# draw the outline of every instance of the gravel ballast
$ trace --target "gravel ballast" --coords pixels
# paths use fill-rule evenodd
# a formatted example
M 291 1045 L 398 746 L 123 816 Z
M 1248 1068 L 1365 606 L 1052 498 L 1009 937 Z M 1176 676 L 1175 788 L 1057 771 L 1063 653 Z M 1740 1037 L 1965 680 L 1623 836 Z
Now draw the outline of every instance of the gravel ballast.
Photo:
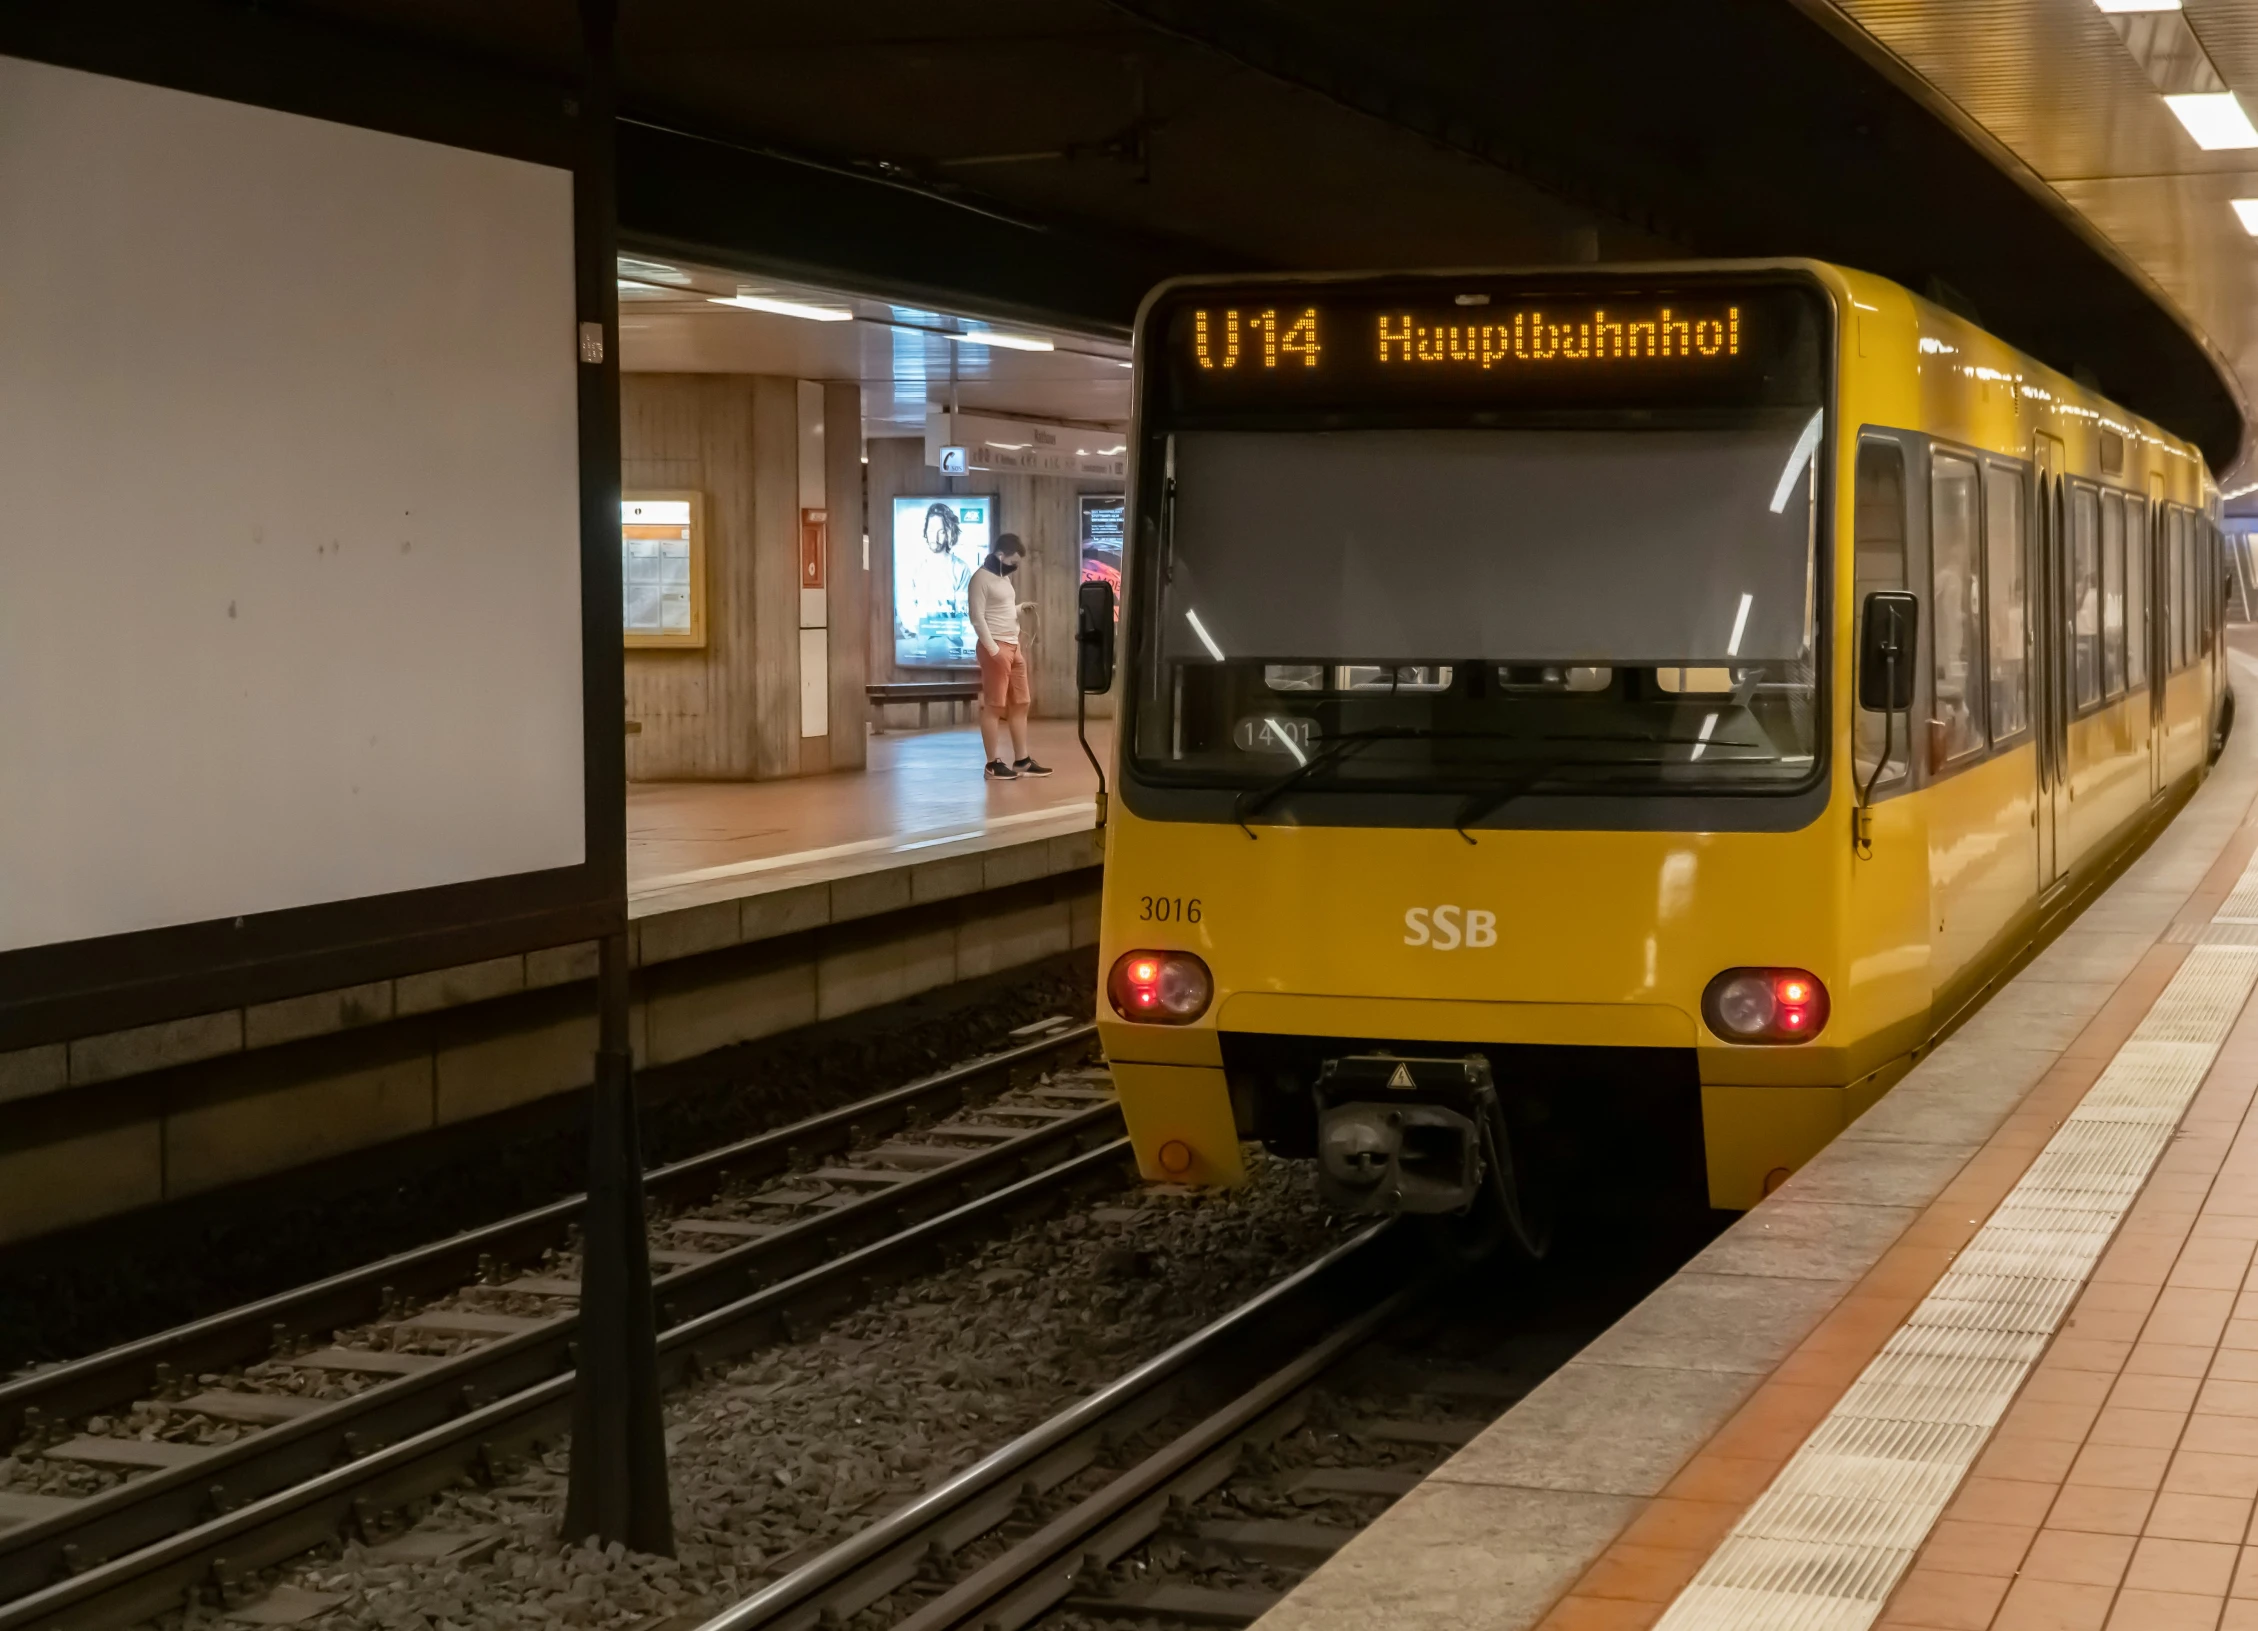
M 1342 1240 L 1350 1226 L 1327 1216 L 1299 1165 L 1255 1157 L 1249 1184 L 1225 1194 L 1137 1188 L 1014 1232 L 947 1271 L 894 1287 L 805 1340 L 760 1350 L 666 1401 L 678 1558 L 666 1559 L 572 1544 L 558 1534 L 570 1447 L 559 1445 L 494 1489 L 460 1488 L 418 1505 L 409 1532 L 281 1569 L 277 1589 L 233 1612 L 258 1622 L 391 1631 L 531 1625 L 685 1627 L 804 1561 L 1220 1315 Z M 228 1611 L 211 1602 L 162 1621 L 167 1628 L 212 1623 Z
M 586 1167 L 585 1095 L 569 1095 L 519 1111 L 210 1195 L 168 1204 L 0 1251 L 0 1374 L 91 1353 L 555 1200 L 580 1188 Z M 680 1159 L 886 1089 L 1009 1044 L 1011 1031 L 1048 1015 L 1088 1016 L 1094 1005 L 1094 954 L 1087 949 L 641 1075 L 643 1154 L 650 1165 Z

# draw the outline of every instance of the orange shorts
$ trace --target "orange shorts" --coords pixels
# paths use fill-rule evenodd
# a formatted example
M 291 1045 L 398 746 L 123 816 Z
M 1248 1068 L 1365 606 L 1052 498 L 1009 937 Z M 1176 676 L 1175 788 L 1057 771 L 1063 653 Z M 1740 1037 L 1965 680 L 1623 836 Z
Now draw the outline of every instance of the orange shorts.
M 1028 708 L 1030 697 L 1028 675 L 1019 643 L 998 641 L 995 654 L 991 656 L 985 648 L 976 648 L 976 653 L 982 705 L 992 710 L 1005 711 Z

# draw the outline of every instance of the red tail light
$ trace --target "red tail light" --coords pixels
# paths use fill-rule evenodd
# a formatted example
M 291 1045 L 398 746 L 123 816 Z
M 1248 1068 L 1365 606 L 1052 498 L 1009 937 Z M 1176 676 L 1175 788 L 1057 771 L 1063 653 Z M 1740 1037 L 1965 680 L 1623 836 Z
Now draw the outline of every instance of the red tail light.
M 1123 954 L 1112 967 L 1108 982 L 1108 994 L 1113 1007 L 1124 1019 L 1144 1023 L 1183 1025 L 1198 1019 L 1212 1002 L 1213 980 L 1207 967 L 1198 957 L 1179 951 L 1136 950 Z
M 1828 992 L 1815 976 L 1797 968 L 1731 968 L 1712 979 L 1703 995 L 1703 1016 L 1711 1031 L 1725 1040 L 1746 1044 L 1800 1043 L 1821 1032 L 1827 1020 L 1829 1008 Z

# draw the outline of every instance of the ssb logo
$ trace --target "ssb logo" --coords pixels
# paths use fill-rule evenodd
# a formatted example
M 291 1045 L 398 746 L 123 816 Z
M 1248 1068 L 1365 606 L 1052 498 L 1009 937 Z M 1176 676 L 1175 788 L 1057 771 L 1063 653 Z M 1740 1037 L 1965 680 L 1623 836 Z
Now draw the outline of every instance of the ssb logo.
M 1432 907 L 1414 907 L 1406 910 L 1404 945 L 1415 947 L 1428 947 L 1440 951 L 1492 948 L 1496 945 L 1496 917 L 1493 911 L 1445 904 Z

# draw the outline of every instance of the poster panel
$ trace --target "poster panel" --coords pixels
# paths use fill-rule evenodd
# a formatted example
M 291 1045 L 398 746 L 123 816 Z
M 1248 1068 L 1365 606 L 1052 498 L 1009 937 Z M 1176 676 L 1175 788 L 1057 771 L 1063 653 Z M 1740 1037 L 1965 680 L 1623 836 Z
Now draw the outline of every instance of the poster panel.
M 1116 620 L 1119 616 L 1126 509 L 1126 494 L 1084 495 L 1080 496 L 1079 577 L 1081 582 L 1101 581 L 1110 584 L 1115 594 Z
M 902 667 L 972 667 L 977 649 L 967 616 L 967 585 L 992 545 L 995 501 L 992 495 L 896 496 L 892 511 L 895 663 Z

